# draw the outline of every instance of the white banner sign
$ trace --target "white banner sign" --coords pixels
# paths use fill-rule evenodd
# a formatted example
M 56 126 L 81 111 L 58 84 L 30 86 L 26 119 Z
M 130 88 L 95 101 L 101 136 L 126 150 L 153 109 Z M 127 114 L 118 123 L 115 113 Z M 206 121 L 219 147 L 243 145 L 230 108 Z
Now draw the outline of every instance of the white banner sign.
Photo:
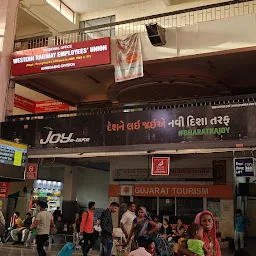
M 115 80 L 116 82 L 120 82 L 130 80 L 144 76 L 143 71 L 143 64 L 141 48 L 141 43 L 139 34 L 134 34 L 130 36 L 123 40 L 117 39 L 116 42 L 116 55 L 115 76 Z

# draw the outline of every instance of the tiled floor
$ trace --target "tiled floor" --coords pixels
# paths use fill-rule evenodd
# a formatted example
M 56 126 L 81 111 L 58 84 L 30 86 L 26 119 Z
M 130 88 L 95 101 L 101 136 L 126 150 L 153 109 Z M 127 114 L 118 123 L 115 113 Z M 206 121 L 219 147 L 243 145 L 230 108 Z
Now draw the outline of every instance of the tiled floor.
M 36 256 L 37 254 L 35 249 L 28 249 L 20 247 L 0 246 L 0 255 L 3 256 Z M 255 250 L 256 252 L 256 243 L 255 241 L 251 241 L 248 245 L 247 249 L 251 254 L 251 256 L 255 256 L 256 255 Z M 58 253 L 58 248 L 52 248 L 51 250 L 47 252 L 47 256 L 56 256 Z M 232 256 L 234 255 L 234 251 L 224 250 L 222 252 L 222 256 Z M 94 256 L 98 255 L 98 252 L 93 252 L 88 255 Z M 80 252 L 75 252 L 77 253 L 73 253 L 73 255 L 82 255 L 82 253 Z

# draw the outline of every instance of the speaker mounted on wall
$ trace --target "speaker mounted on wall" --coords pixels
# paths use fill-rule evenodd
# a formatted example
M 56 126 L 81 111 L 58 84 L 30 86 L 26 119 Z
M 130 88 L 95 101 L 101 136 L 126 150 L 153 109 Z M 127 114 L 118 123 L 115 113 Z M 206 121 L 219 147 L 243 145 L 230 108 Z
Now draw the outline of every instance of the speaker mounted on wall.
M 147 33 L 150 41 L 153 46 L 162 46 L 166 44 L 165 31 L 165 29 L 156 23 L 154 23 L 146 25 Z

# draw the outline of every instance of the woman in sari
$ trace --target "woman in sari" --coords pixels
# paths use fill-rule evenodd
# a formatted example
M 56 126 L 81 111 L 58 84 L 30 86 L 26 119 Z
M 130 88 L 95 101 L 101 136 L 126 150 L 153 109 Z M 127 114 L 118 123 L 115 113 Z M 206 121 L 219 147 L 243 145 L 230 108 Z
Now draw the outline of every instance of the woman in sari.
M 212 213 L 208 211 L 203 211 L 197 215 L 194 222 L 201 225 L 204 231 L 203 234 L 203 241 L 206 247 L 210 252 L 207 256 L 221 256 L 221 252 L 219 243 L 216 237 L 216 225 L 214 217 Z M 187 246 L 185 241 L 180 247 L 178 251 L 184 255 L 190 256 L 194 256 L 195 254 L 187 250 Z
M 150 237 L 154 239 L 153 237 L 155 232 L 157 231 L 157 224 L 151 219 L 149 214 L 145 207 L 139 207 L 138 212 L 138 217 L 134 219 L 133 224 L 131 229 L 130 234 L 124 246 L 127 246 L 132 238 L 133 238 L 132 247 L 131 249 L 133 250 L 137 249 L 137 241 L 138 237 L 143 236 Z

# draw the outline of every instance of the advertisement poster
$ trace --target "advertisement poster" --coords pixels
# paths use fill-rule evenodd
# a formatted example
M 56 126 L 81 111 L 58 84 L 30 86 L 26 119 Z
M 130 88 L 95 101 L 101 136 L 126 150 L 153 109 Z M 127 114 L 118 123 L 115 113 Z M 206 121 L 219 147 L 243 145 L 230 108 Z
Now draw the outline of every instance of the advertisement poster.
M 256 131 L 254 125 L 256 122 L 256 107 L 242 104 L 235 104 L 226 106 L 208 106 L 177 108 L 153 110 L 147 110 L 135 112 L 126 112 L 111 113 L 60 118 L 49 118 L 34 120 L 29 120 L 1 123 L 1 137 L 12 141 L 16 141 L 29 145 L 33 148 L 55 148 L 88 147 L 151 144 L 204 142 L 210 142 L 234 140 L 250 140 L 256 138 Z M 225 178 L 225 174 L 224 169 L 219 168 L 218 177 L 218 182 L 224 182 Z M 248 165 L 246 171 L 248 175 Z
M 119 39 L 116 40 L 116 54 L 115 77 L 115 81 L 117 82 L 121 82 L 134 79 L 136 78 L 143 77 L 143 64 L 141 47 L 141 43 L 139 34 L 134 34 L 130 36 L 123 40 Z
M 41 73 L 45 72 L 56 71 L 85 67 L 107 64 L 111 64 L 110 47 L 110 38 L 101 38 L 99 39 L 89 40 L 80 42 L 76 42 L 68 44 L 59 45 L 57 46 L 36 48 L 19 51 L 13 53 L 12 58 L 12 75 L 16 76 Z
M 221 211 L 220 204 L 220 200 L 208 199 L 207 202 L 207 210 L 211 212 L 212 212 L 215 217 L 221 217 Z

